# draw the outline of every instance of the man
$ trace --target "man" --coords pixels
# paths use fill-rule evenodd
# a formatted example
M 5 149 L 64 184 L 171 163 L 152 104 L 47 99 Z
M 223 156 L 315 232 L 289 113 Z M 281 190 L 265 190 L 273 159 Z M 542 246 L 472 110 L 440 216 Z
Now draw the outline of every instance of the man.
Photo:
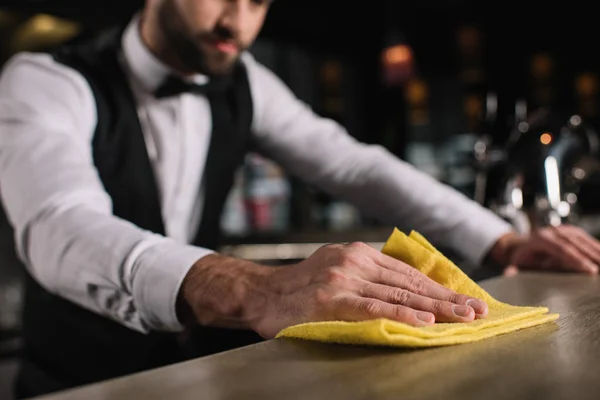
M 575 227 L 547 228 L 528 238 L 518 237 L 505 222 L 466 198 L 398 160 L 378 146 L 367 146 L 353 140 L 340 125 L 315 115 L 292 94 L 276 76 L 244 51 L 255 39 L 269 10 L 268 0 L 148 0 L 142 12 L 123 30 L 110 31 L 88 42 L 66 46 L 51 54 L 18 54 L 5 67 L 0 84 L 0 180 L 3 204 L 15 232 L 16 249 L 30 276 L 24 310 L 25 353 L 17 390 L 20 397 L 37 395 L 144 370 L 238 346 L 258 338 L 243 337 L 248 334 L 271 339 L 281 328 L 302 322 L 335 319 L 351 321 L 384 317 L 418 326 L 444 321 L 469 321 L 487 316 L 486 303 L 448 290 L 408 266 L 360 243 L 326 246 L 298 265 L 275 269 L 216 253 L 219 219 L 235 171 L 250 148 L 273 158 L 291 173 L 359 206 L 363 211 L 407 229 L 417 229 L 433 241 L 453 248 L 472 262 L 481 263 L 485 259 L 500 266 L 563 268 L 596 275 L 600 261 L 600 244 Z

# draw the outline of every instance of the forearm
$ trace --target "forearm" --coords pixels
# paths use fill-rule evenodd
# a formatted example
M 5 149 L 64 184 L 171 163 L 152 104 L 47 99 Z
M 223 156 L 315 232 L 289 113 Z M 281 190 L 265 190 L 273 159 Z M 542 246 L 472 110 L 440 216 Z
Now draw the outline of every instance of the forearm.
M 186 325 L 199 325 L 228 328 L 254 329 L 265 314 L 267 306 L 267 299 L 271 293 L 267 292 L 268 282 L 275 268 L 259 265 L 249 261 L 237 259 L 219 254 L 212 254 L 202 258 L 195 263 L 183 281 L 178 299 L 177 309 L 180 320 Z

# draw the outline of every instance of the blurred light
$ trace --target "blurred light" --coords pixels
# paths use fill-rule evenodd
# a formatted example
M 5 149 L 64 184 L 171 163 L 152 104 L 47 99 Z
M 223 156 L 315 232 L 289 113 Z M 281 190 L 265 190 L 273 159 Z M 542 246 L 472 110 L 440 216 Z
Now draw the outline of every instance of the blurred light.
M 523 193 L 521 189 L 519 188 L 514 188 L 511 193 L 511 200 L 514 207 L 520 210 L 523 206 L 524 201 L 523 200 Z
M 571 116 L 569 121 L 572 126 L 576 127 L 580 125 L 582 121 L 581 117 L 577 115 L 572 115 L 574 116 Z
M 561 201 L 558 205 L 557 210 L 558 214 L 562 217 L 566 217 L 569 215 L 570 211 L 570 204 L 564 201 Z
M 463 109 L 465 114 L 471 118 L 479 118 L 482 114 L 484 110 L 483 100 L 476 94 L 472 94 L 467 96 L 464 101 L 464 107 Z
M 552 76 L 554 67 L 554 63 L 550 55 L 545 53 L 538 53 L 533 56 L 531 60 L 531 72 L 534 77 L 538 79 L 547 79 Z
M 515 117 L 517 121 L 522 121 L 526 119 L 527 117 L 527 103 L 525 100 L 521 99 L 516 102 L 515 107 Z M 526 130 L 521 132 L 525 132 L 528 128 L 526 128 Z
M 58 27 L 59 23 L 55 18 L 48 15 L 41 14 L 32 18 L 30 22 L 31 28 L 39 33 L 47 33 L 52 31 Z
M 55 46 L 68 40 L 77 35 L 81 29 L 80 25 L 74 22 L 45 14 L 36 14 L 17 28 L 12 36 L 10 46 L 10 51 L 14 53 L 21 51 L 36 50 Z
M 566 198 L 567 202 L 571 204 L 575 204 L 577 201 L 577 195 L 574 193 L 568 193 L 566 196 Z
M 549 133 L 543 133 L 540 137 L 540 142 L 545 145 L 547 145 L 551 143 L 553 139 L 551 134 Z
M 594 96 L 598 91 L 599 84 L 599 80 L 597 75 L 593 73 L 583 73 L 577 76 L 575 84 L 577 93 L 581 96 L 586 97 Z
M 518 130 L 522 133 L 523 133 L 527 132 L 529 128 L 529 124 L 526 122 L 522 122 L 518 124 Z
M 419 79 L 413 79 L 408 82 L 406 91 L 406 95 L 409 102 L 414 105 L 419 104 L 426 102 L 429 96 L 429 93 L 427 85 L 425 82 Z
M 562 225 L 562 221 L 560 215 L 559 215 L 556 213 L 552 212 L 549 216 L 549 224 L 552 226 L 558 226 Z
M 575 168 L 572 170 L 572 174 L 576 179 L 580 180 L 584 179 L 586 175 L 585 171 L 581 168 Z
M 412 52 L 409 46 L 405 44 L 399 44 L 387 48 L 384 52 L 384 60 L 383 60 L 385 64 L 404 64 L 412 62 Z
M 397 42 L 397 44 L 391 45 L 383 50 L 381 58 L 383 77 L 384 81 L 387 86 L 404 86 L 414 75 L 414 59 L 412 50 L 409 45 L 402 42 Z
M 474 147 L 475 152 L 479 154 L 480 153 L 484 153 L 487 149 L 487 144 L 481 141 L 479 142 L 477 142 Z
M 496 115 L 498 108 L 498 99 L 496 95 L 492 93 L 489 93 L 486 98 L 486 111 L 488 115 L 488 117 L 492 117 Z
M 556 210 L 558 207 L 561 200 L 560 192 L 560 188 L 559 173 L 558 164 L 556 158 L 550 156 L 545 159 L 545 170 L 547 190 L 547 194 L 549 202 L 552 208 Z

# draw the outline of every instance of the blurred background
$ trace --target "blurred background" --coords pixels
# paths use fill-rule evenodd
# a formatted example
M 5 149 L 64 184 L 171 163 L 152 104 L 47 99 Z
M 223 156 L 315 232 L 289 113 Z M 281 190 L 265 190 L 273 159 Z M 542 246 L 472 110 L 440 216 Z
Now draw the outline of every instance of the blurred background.
M 597 16 L 580 0 L 554 3 L 532 1 L 494 3 L 466 0 L 372 1 L 366 2 L 307 0 L 276 0 L 259 39 L 251 50 L 255 57 L 279 75 L 299 97 L 320 114 L 340 121 L 359 140 L 383 146 L 399 157 L 493 210 L 523 232 L 540 225 L 571 222 L 599 235 L 600 189 L 598 154 L 600 53 L 597 49 Z M 251 153 L 230 196 L 222 223 L 226 236 L 223 252 L 278 265 L 303 258 L 323 243 L 361 240 L 377 246 L 385 241 L 393 226 L 368 219 L 352 207 L 288 176 L 274 162 Z M 0 64 L 19 51 L 45 51 L 80 35 L 89 35 L 109 25 L 125 22 L 142 5 L 142 0 L 77 1 L 73 0 L 0 1 Z M 0 376 L 7 376 L 11 361 L 19 355 L 20 265 L 14 260 L 0 264 Z M 2 249 L 11 248 L 12 237 L 2 228 Z M 464 269 L 479 279 L 488 275 L 481 271 L 464 264 Z

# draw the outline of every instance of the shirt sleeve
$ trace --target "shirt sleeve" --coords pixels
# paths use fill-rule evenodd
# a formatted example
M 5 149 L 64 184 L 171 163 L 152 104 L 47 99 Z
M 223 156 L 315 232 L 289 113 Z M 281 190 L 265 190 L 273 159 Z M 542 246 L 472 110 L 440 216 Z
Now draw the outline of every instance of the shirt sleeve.
M 104 189 L 93 163 L 91 141 L 95 129 L 97 116 L 92 92 L 83 77 L 75 71 L 57 63 L 47 55 L 23 53 L 14 57 L 5 65 L 0 81 L 0 195 L 8 219 L 14 229 L 17 254 L 32 276 L 46 289 L 79 305 L 140 332 L 155 330 L 177 331 L 182 328 L 176 316 L 175 303 L 181 282 L 193 264 L 212 251 L 180 243 L 144 230 L 113 215 L 111 199 Z
M 271 71 L 259 63 L 247 53 L 244 59 L 248 68 L 254 107 L 253 130 L 260 150 L 284 167 L 290 173 L 332 195 L 353 203 L 365 213 L 407 231 L 413 229 L 419 231 L 432 241 L 451 248 L 468 261 L 478 266 L 499 237 L 513 229 L 509 224 L 479 204 L 394 156 L 381 146 L 364 144 L 357 141 L 338 123 L 315 114 L 308 106 L 297 99 L 288 87 Z

